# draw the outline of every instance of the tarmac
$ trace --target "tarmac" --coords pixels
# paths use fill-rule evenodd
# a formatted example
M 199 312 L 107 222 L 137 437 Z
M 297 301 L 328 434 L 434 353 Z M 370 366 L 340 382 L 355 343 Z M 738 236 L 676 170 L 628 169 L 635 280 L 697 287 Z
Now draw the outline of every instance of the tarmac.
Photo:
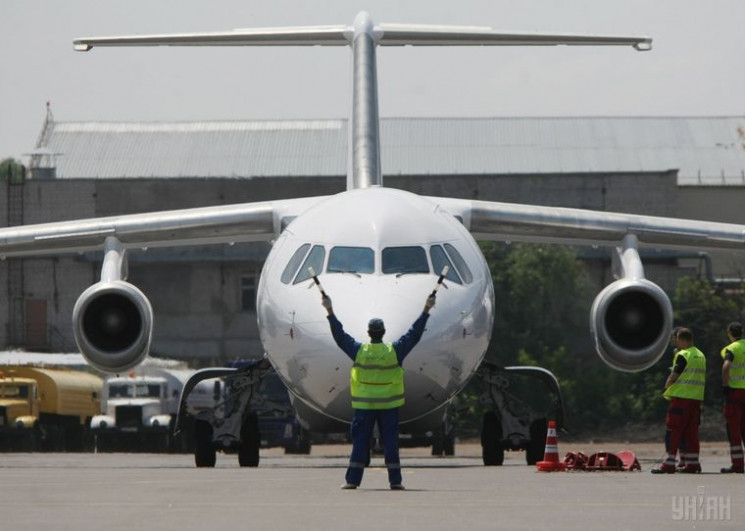
M 540 529 L 544 530 L 609 529 L 745 529 L 745 475 L 719 475 L 719 468 L 729 465 L 726 443 L 705 444 L 701 451 L 704 474 L 650 475 L 649 470 L 662 456 L 663 444 L 559 444 L 559 453 L 634 450 L 644 469 L 640 472 L 572 472 L 542 473 L 525 464 L 523 452 L 507 453 L 504 466 L 486 467 L 482 465 L 479 444 L 457 444 L 455 457 L 430 457 L 426 448 L 402 449 L 405 492 L 389 491 L 381 457 L 375 457 L 358 490 L 341 490 L 350 445 L 314 446 L 310 456 L 284 455 L 281 449 L 262 449 L 259 468 L 239 468 L 236 456 L 219 454 L 215 469 L 195 469 L 192 455 L 130 454 L 0 454 L 0 529 L 5 530 L 230 530 L 385 530 L 408 529 L 425 530 Z

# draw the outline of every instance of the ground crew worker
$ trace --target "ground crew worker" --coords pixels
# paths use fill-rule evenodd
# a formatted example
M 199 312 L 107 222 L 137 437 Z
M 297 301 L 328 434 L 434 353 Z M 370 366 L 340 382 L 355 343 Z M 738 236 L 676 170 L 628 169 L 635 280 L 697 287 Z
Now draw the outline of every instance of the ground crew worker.
M 722 468 L 720 473 L 743 473 L 745 469 L 743 458 L 743 439 L 745 435 L 745 340 L 743 336 L 743 326 L 736 321 L 728 325 L 727 334 L 731 343 L 721 350 L 721 355 L 723 359 L 722 378 L 724 405 L 724 414 L 727 425 L 727 432 L 730 445 L 731 466 L 727 468 Z
M 344 331 L 341 323 L 334 314 L 331 299 L 324 295 L 321 302 L 327 310 L 332 334 L 337 344 L 354 362 L 350 377 L 350 388 L 354 413 L 351 425 L 353 445 L 349 464 L 342 489 L 355 489 L 360 485 L 365 467 L 369 461 L 370 443 L 376 421 L 382 439 L 385 463 L 388 471 L 389 484 L 392 490 L 403 490 L 398 445 L 398 408 L 404 404 L 404 389 L 402 361 L 420 340 L 429 316 L 429 310 L 435 305 L 435 296 L 431 295 L 427 298 L 423 311 L 407 333 L 393 343 L 382 343 L 385 328 L 383 320 L 378 318 L 371 319 L 368 324 L 369 343 L 359 343 Z
M 699 458 L 699 429 L 701 404 L 704 398 L 706 371 L 706 362 L 704 354 L 694 346 L 693 332 L 686 328 L 681 328 L 676 332 L 675 343 L 678 350 L 674 356 L 672 370 L 666 381 L 663 396 L 670 402 L 666 419 L 666 431 L 665 440 L 667 456 L 664 462 L 653 468 L 650 472 L 657 474 L 676 472 L 676 457 L 681 441 L 685 439 L 685 466 L 677 471 L 685 473 L 701 473 Z
M 678 450 L 679 460 L 676 466 L 676 470 L 679 470 L 685 468 L 685 462 L 686 450 L 685 439 L 681 437 Z M 684 327 L 677 326 L 672 329 L 670 340 L 670 344 L 673 349 L 673 360 L 675 355 L 679 350 L 676 345 L 676 340 L 677 332 Z

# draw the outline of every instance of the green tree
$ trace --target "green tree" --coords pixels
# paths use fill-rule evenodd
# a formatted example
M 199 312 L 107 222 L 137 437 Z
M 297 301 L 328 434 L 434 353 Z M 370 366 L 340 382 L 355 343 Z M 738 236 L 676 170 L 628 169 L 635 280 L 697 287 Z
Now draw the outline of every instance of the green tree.
M 490 268 L 495 290 L 495 322 L 492 342 L 486 357 L 502 365 L 514 364 L 517 360 L 519 351 L 525 350 L 538 360 L 563 346 L 572 346 L 578 334 L 587 334 L 587 318 L 593 295 L 586 267 L 577 257 L 575 249 L 565 246 L 551 245 L 484 243 L 482 249 Z
M 21 182 L 25 177 L 25 167 L 10 157 L 0 161 L 0 180 L 9 180 L 12 182 Z

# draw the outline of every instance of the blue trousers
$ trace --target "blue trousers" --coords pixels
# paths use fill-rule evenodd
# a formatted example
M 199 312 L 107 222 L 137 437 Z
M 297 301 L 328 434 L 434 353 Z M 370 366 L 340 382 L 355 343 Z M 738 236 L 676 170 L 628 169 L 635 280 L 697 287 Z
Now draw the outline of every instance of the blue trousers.
M 402 481 L 398 444 L 398 408 L 383 410 L 366 410 L 356 409 L 351 424 L 351 433 L 353 445 L 349 466 L 346 473 L 346 482 L 355 485 L 360 485 L 370 451 L 370 443 L 376 421 L 383 444 L 385 463 L 388 471 L 389 483 L 393 485 L 400 485 Z

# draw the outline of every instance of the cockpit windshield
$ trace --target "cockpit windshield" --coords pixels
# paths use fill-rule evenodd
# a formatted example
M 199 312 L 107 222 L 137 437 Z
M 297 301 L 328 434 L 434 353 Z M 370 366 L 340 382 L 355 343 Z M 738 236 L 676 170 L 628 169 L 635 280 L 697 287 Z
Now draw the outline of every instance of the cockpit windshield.
M 447 253 L 454 263 L 458 271 L 466 284 L 472 283 L 473 276 L 466 262 L 454 246 L 445 242 L 444 246 Z
M 294 281 L 294 285 L 311 278 L 309 268 L 313 268 L 317 273 L 322 271 L 323 264 L 325 256 L 325 250 L 323 246 L 318 245 L 314 245 L 303 264 Z
M 296 250 L 284 270 L 281 277 L 281 281 L 286 284 L 290 283 L 297 272 L 303 259 L 310 248 L 310 244 L 304 244 Z
M 422 247 L 413 246 L 409 247 L 389 247 L 382 250 L 382 270 L 383 274 L 429 273 L 430 270 L 425 250 Z
M 372 274 L 374 271 L 374 253 L 371 248 L 359 247 L 350 247 L 338 246 L 331 249 L 327 269 L 327 273 L 343 273 Z
M 446 276 L 446 279 L 459 284 L 463 284 L 457 272 L 449 258 L 440 245 L 433 245 L 430 249 L 430 254 L 435 271 L 438 275 L 443 270 L 444 266 L 448 266 L 449 270 Z

